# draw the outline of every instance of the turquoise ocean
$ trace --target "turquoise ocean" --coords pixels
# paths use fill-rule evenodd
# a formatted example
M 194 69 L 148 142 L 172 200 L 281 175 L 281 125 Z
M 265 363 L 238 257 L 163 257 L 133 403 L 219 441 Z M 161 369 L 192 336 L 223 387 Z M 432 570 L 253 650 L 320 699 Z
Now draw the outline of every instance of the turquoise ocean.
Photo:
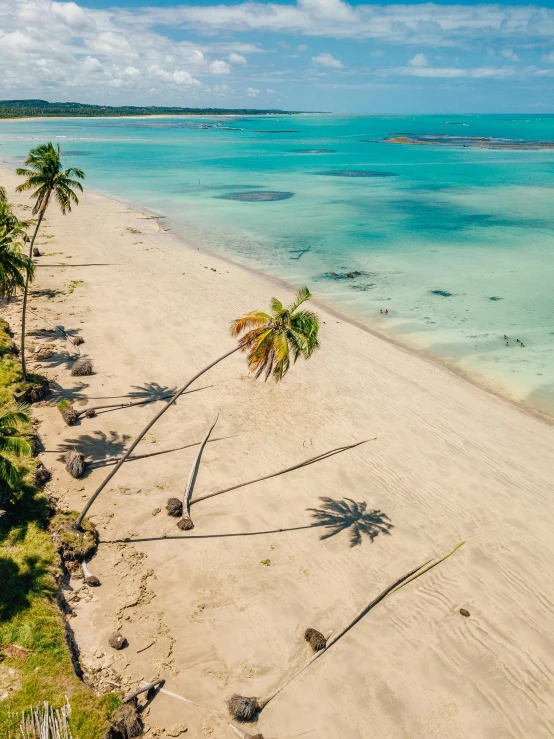
M 48 140 L 61 143 L 66 163 L 86 170 L 86 186 L 165 216 L 164 224 L 186 240 L 295 286 L 308 285 L 316 298 L 373 328 L 428 354 L 525 405 L 554 415 L 554 149 L 496 149 L 457 145 L 454 139 L 443 139 L 448 145 L 412 145 L 384 143 L 386 137 L 396 134 L 489 137 L 505 140 L 554 141 L 554 116 L 483 116 L 352 117 L 314 115 L 186 119 L 68 119 L 0 122 L 0 158 L 6 166 L 18 166 L 30 147 Z

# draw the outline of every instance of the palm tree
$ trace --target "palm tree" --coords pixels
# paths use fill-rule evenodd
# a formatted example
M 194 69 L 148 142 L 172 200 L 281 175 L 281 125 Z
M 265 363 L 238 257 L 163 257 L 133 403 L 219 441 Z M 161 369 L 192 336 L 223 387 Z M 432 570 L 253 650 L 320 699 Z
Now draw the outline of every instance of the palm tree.
M 79 530 L 84 517 L 98 496 L 131 454 L 146 434 L 163 414 L 168 410 L 196 379 L 223 360 L 238 351 L 247 352 L 247 365 L 257 379 L 264 371 L 266 381 L 271 374 L 276 382 L 281 381 L 289 370 L 291 353 L 294 363 L 300 356 L 307 360 L 319 346 L 318 340 L 319 322 L 317 315 L 310 311 L 297 309 L 312 296 L 309 290 L 306 286 L 298 291 L 294 303 L 285 309 L 275 297 L 271 302 L 271 314 L 260 311 L 253 311 L 231 322 L 231 336 L 240 337 L 238 345 L 214 361 L 195 375 L 173 395 L 167 404 L 154 417 L 134 440 L 127 451 L 89 499 L 73 526 Z
M 7 411 L 0 415 L 0 482 L 13 490 L 17 485 L 20 479 L 20 472 L 17 466 L 5 455 L 6 453 L 18 456 L 31 456 L 32 452 L 31 446 L 28 441 L 21 437 L 20 426 L 30 421 L 28 416 L 24 411 L 26 406 L 18 406 L 15 411 Z
M 231 335 L 237 337 L 242 334 L 241 349 L 248 352 L 247 361 L 250 370 L 255 372 L 256 379 L 265 372 L 265 380 L 272 374 L 275 381 L 281 380 L 289 369 L 291 351 L 294 363 L 301 356 L 307 359 L 318 346 L 318 332 L 319 326 L 317 316 L 311 311 L 297 309 L 311 297 L 310 291 L 305 287 L 298 291 L 296 299 L 292 305 L 285 307 L 274 297 L 271 301 L 271 314 L 260 311 L 253 311 L 231 322 Z
M 34 243 L 47 208 L 53 196 L 56 200 L 63 215 L 71 211 L 72 203 L 78 204 L 78 198 L 74 191 L 76 189 L 82 192 L 83 188 L 78 180 L 85 178 L 84 171 L 74 168 L 62 170 L 61 152 L 59 144 L 55 146 L 50 141 L 31 150 L 25 162 L 26 168 L 17 168 L 16 173 L 21 176 L 26 177 L 26 181 L 16 188 L 17 193 L 34 189 L 32 195 L 35 199 L 32 215 L 39 215 L 29 247 L 29 259 L 31 259 Z M 22 321 L 21 356 L 23 375 L 23 380 L 27 379 L 25 360 L 25 328 L 29 275 L 27 274 L 23 300 Z
M 27 236 L 24 230 L 29 227 L 30 223 L 27 221 L 20 220 L 15 214 L 9 202 L 5 196 L 5 191 L 0 187 L 0 228 L 4 227 L 8 230 L 14 231 L 18 235 L 22 235 L 23 240 L 27 242 Z
M 17 231 L 9 230 L 5 227 L 0 226 L 0 300 L 11 297 L 15 293 L 17 289 L 24 289 L 27 280 L 33 278 L 34 274 L 34 264 L 31 259 L 24 255 L 21 250 L 21 245 L 16 239 L 18 235 Z

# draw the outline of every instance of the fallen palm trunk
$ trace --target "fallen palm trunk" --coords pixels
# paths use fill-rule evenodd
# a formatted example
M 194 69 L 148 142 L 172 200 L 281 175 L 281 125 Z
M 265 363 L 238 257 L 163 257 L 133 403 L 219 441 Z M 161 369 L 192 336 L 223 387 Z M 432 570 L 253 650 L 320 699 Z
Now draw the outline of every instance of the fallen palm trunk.
M 194 447 L 202 443 L 203 442 L 196 442 L 179 447 L 166 450 L 163 450 L 141 455 L 134 455 L 127 458 L 127 462 L 134 461 L 160 455 L 174 452 Z M 97 461 L 98 462 L 87 462 L 86 465 L 92 469 L 98 468 L 115 464 L 122 458 L 120 456 L 116 456 Z M 209 444 L 217 441 L 228 439 L 234 437 L 231 436 L 227 437 L 220 437 L 209 440 Z
M 131 701 L 142 693 L 147 692 L 155 688 L 164 684 L 165 680 L 163 679 L 157 679 L 147 684 L 142 684 L 141 682 L 141 687 L 132 693 L 128 695 L 122 699 L 122 703 L 127 703 Z
M 93 587 L 97 587 L 101 584 L 99 579 L 91 573 L 87 566 L 86 562 L 84 559 L 81 564 L 84 578 L 84 583 L 88 585 Z
M 182 530 L 191 530 L 194 526 L 190 514 L 189 505 L 190 507 L 190 499 L 192 495 L 198 472 L 202 454 L 212 432 L 218 420 L 218 415 L 210 427 L 201 444 L 190 471 L 185 491 L 183 498 L 182 515 L 177 525 Z
M 162 400 L 167 400 L 173 397 L 175 393 L 174 392 L 150 398 L 122 403 L 111 403 L 98 406 L 87 407 L 77 411 L 72 405 L 71 407 L 75 415 L 75 420 L 84 416 L 93 417 L 96 415 L 96 411 L 101 410 L 114 410 L 137 406 L 145 405 Z M 206 386 L 204 387 L 189 391 L 188 394 L 213 387 L 214 386 Z
M 296 470 L 327 458 L 334 455 L 354 448 L 370 441 L 376 440 L 377 436 L 371 439 L 336 448 L 318 455 L 295 465 L 261 477 L 215 492 L 202 495 L 190 501 L 191 506 L 199 502 L 231 491 L 262 481 Z
M 315 652 L 309 660 L 288 679 L 267 697 L 263 699 L 250 698 L 234 694 L 227 702 L 229 713 L 238 721 L 252 721 L 265 707 L 275 697 L 314 662 L 323 655 L 379 603 L 389 595 L 413 581 L 453 555 L 465 542 L 461 542 L 453 550 L 433 564 L 429 564 L 430 560 L 410 571 L 384 590 L 360 611 L 345 627 L 329 640 L 325 648 Z
M 84 518 L 98 496 L 115 475 L 143 438 L 159 419 L 185 392 L 192 383 L 210 369 L 218 364 L 226 358 L 237 352 L 244 347 L 240 344 L 233 349 L 229 351 L 198 372 L 177 391 L 168 402 L 149 422 L 142 430 L 132 443 L 125 453 L 117 463 L 114 468 L 106 477 L 87 502 L 74 524 L 75 529 L 80 530 Z

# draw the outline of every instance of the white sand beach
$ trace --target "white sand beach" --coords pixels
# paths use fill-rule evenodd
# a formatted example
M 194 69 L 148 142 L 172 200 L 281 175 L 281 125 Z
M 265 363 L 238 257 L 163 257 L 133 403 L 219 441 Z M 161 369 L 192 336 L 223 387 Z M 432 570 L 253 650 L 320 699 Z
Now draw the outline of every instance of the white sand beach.
M 554 736 L 554 576 L 553 427 L 438 365 L 319 308 L 321 347 L 308 362 L 298 361 L 281 384 L 253 380 L 240 353 L 232 356 L 205 375 L 169 410 L 137 449 L 144 454 L 199 442 L 218 411 L 219 421 L 203 456 L 196 486 L 198 496 L 256 478 L 335 448 L 369 438 L 375 440 L 290 473 L 201 502 L 192 508 L 195 529 L 182 533 L 164 509 L 168 497 L 181 497 L 197 447 L 126 463 L 89 512 L 102 540 L 90 567 L 103 586 L 91 589 L 75 578 L 65 594 L 75 613 L 68 621 L 78 644 L 85 675 L 101 690 L 134 689 L 142 679 L 165 678 L 165 689 L 200 706 L 160 693 L 147 710 L 148 737 L 181 723 L 194 739 L 233 737 L 224 701 L 233 693 L 262 697 L 271 692 L 311 656 L 302 634 L 310 626 L 328 635 L 342 628 L 365 603 L 410 569 L 467 541 L 453 557 L 383 601 L 266 707 L 250 731 L 271 739 L 402 739 L 500 739 Z M 272 295 L 289 301 L 294 293 L 229 262 L 184 245 L 146 214 L 87 190 L 73 214 L 63 217 L 51 206 L 38 243 L 42 255 L 31 297 L 30 330 L 59 324 L 84 336 L 81 355 L 93 359 L 93 376 L 71 377 L 67 343 L 56 337 L 57 357 L 40 362 L 40 371 L 55 382 L 55 395 L 36 409 L 46 465 L 54 474 L 46 490 L 68 509 L 79 509 L 111 468 L 94 469 L 79 481 L 67 475 L 61 456 L 74 446 L 96 460 L 117 455 L 162 405 L 154 404 L 103 412 L 67 428 L 55 406 L 65 396 L 79 409 L 154 388 L 173 389 L 233 346 L 228 323 L 252 308 L 266 309 Z M 338 519 L 335 529 L 319 526 L 312 510 L 328 505 Z M 2 169 L 0 181 L 16 204 L 28 204 L 27 197 L 12 194 L 19 178 Z M 108 647 L 107 637 L 118 629 L 128 639 L 128 647 L 117 652 Z M 18 301 L 3 312 L 17 331 Z

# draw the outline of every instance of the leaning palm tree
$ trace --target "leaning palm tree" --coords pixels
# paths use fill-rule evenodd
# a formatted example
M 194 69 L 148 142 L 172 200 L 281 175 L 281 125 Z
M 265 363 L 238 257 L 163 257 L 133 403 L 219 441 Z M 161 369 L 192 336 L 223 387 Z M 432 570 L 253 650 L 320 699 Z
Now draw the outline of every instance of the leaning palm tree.
M 15 292 L 19 289 L 24 289 L 28 279 L 32 280 L 34 273 L 34 263 L 22 252 L 20 243 L 17 239 L 19 234 L 15 231 L 9 230 L 5 227 L 0 226 L 0 300 L 12 297 Z
M 290 368 L 291 358 L 294 363 L 301 357 L 308 360 L 319 345 L 318 341 L 319 321 L 317 315 L 309 310 L 299 310 L 300 306 L 311 297 L 310 291 L 305 287 L 298 291 L 294 302 L 286 308 L 274 297 L 271 302 L 271 313 L 253 311 L 231 322 L 231 335 L 239 338 L 238 345 L 214 361 L 195 375 L 173 395 L 167 404 L 154 417 L 140 433 L 90 498 L 76 520 L 74 527 L 80 529 L 84 517 L 98 496 L 133 452 L 136 447 L 161 416 L 168 410 L 196 379 L 223 360 L 238 351 L 247 352 L 247 365 L 257 378 L 264 372 L 266 381 L 271 374 L 276 382 L 281 381 Z
M 25 406 L 19 406 L 16 410 L 5 412 L 0 415 L 0 482 L 11 490 L 15 489 L 20 479 L 20 472 L 18 468 L 10 459 L 6 454 L 18 456 L 31 456 L 32 452 L 32 448 L 28 441 L 21 436 L 21 425 L 29 423 L 30 419 L 24 411 Z
M 26 181 L 16 188 L 17 192 L 33 190 L 32 196 L 35 200 L 33 215 L 39 215 L 29 247 L 29 258 L 32 258 L 34 243 L 47 208 L 53 196 L 56 200 L 63 215 L 71 211 L 72 204 L 78 204 L 78 198 L 74 191 L 76 189 L 82 192 L 83 188 L 79 180 L 85 177 L 83 170 L 74 168 L 62 169 L 60 146 L 49 142 L 31 150 L 25 162 L 26 168 L 17 168 L 16 173 L 21 176 L 26 177 Z M 28 278 L 25 285 L 22 314 L 21 361 L 22 361 L 23 379 L 27 379 L 25 359 L 25 328 L 28 293 Z

